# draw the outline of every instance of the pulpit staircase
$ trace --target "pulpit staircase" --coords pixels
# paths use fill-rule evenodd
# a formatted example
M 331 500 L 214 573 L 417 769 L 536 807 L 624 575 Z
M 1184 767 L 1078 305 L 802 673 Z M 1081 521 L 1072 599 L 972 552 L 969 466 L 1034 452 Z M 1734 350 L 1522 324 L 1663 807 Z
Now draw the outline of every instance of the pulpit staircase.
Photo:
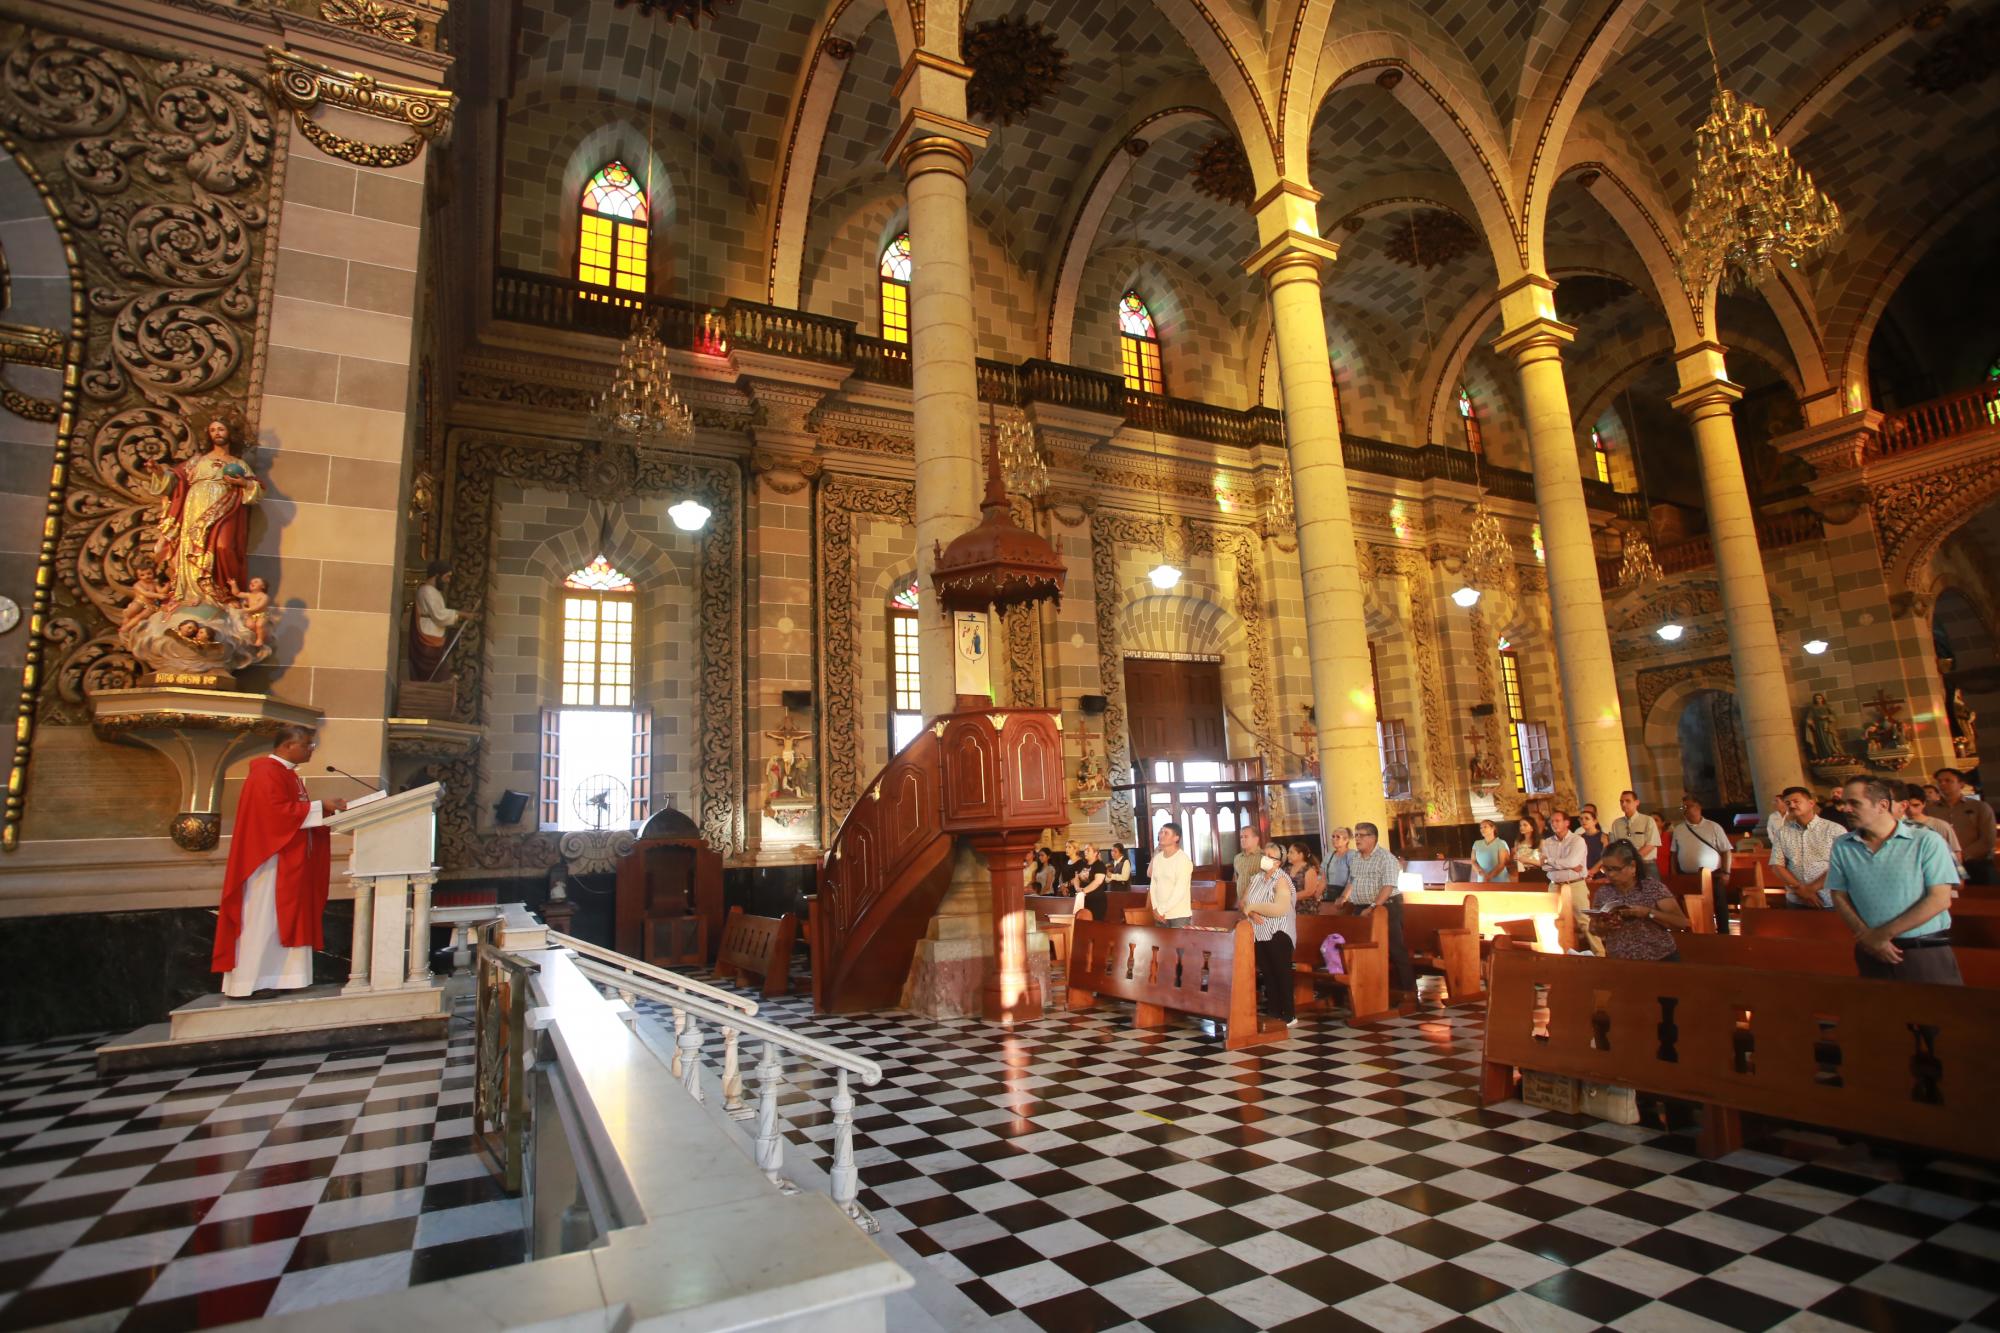
M 1025 976 L 1025 941 L 1020 864 L 1043 830 L 1067 825 L 1067 803 L 1061 759 L 1060 715 L 1037 709 L 997 709 L 961 695 L 960 710 L 937 719 L 888 763 L 849 810 L 822 860 L 812 915 L 813 991 L 816 1010 L 843 1013 L 890 1007 L 898 1003 L 917 947 L 948 891 L 959 838 L 963 838 L 988 857 L 992 876 L 996 966 L 1000 982 Z

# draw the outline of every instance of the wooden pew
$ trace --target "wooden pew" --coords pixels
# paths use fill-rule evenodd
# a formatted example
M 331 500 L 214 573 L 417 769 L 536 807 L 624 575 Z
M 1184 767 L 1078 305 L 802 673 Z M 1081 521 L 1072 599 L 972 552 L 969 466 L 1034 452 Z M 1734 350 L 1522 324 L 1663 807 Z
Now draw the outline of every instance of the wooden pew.
M 1527 922 L 1534 927 L 1530 935 L 1547 951 L 1574 947 L 1561 897 L 1544 884 L 1526 887 L 1517 883 L 1490 885 L 1466 882 L 1404 893 L 1406 907 L 1418 904 L 1455 904 L 1467 895 L 1477 895 L 1479 932 L 1488 939 L 1510 933 L 1508 923 Z
M 1233 1050 L 1286 1037 L 1289 1028 L 1275 1020 L 1261 1025 L 1257 1010 L 1253 933 L 1249 923 L 1239 920 L 1232 930 L 1220 931 L 1125 925 L 1083 919 L 1075 923 L 1067 982 L 1070 1011 L 1091 1009 L 1101 996 L 1133 1001 L 1136 1028 L 1167 1027 L 1170 1012 L 1209 1018 L 1226 1023 L 1225 1048 Z
M 777 918 L 746 914 L 739 905 L 728 910 L 714 971 L 720 979 L 740 981 L 745 972 L 761 978 L 763 995 L 768 997 L 788 994 L 791 953 L 796 932 L 796 918 L 789 913 Z
M 1147 908 L 1149 896 L 1145 889 L 1107 889 L 1106 894 L 1105 920 L 1112 922 L 1122 921 L 1126 910 L 1132 908 Z
M 1767 971 L 1807 972 L 1825 975 L 1858 976 L 1859 972 L 1851 939 L 1833 940 L 1764 933 L 1745 935 L 1682 936 L 1678 939 L 1682 961 L 1706 965 L 1747 967 Z M 1966 986 L 2000 989 L 2000 948 L 1954 947 L 1953 953 Z
M 1199 880 L 1190 882 L 1191 906 L 1197 910 L 1215 911 L 1232 909 L 1236 902 L 1236 887 L 1231 880 Z
M 1034 912 L 1048 941 L 1052 965 L 1066 965 L 1072 925 L 1078 910 L 1076 894 L 1030 894 L 1023 897 L 1027 909 Z
M 2000 991 L 1681 963 L 1638 963 L 1499 949 L 1493 955 L 1481 1090 L 1486 1105 L 1512 1097 L 1517 1068 L 1614 1084 L 1704 1105 L 1699 1150 L 1711 1157 L 1742 1147 L 1741 1115 L 1748 1112 L 1987 1159 L 2000 1158 L 2000 1141 L 1985 1123 L 1985 1113 L 2000 1097 L 2000 1061 L 1991 1060 L 1992 1033 L 2000 1029 Z
M 1740 923 L 1743 936 L 1775 936 L 1836 942 L 1852 945 L 1852 932 L 1836 911 L 1795 908 L 1748 913 Z M 1951 933 L 1954 945 L 1966 949 L 2000 949 L 2000 913 L 1979 910 L 1979 903 L 1967 911 L 1962 901 L 1953 903 Z
M 1347 987 L 1352 1023 L 1370 1022 L 1394 1014 L 1390 1006 L 1386 906 L 1378 903 L 1363 915 L 1303 915 L 1295 918 L 1300 932 L 1294 943 L 1294 985 L 1295 1009 L 1310 1009 L 1319 1004 L 1317 982 L 1322 979 Z M 1344 973 L 1330 974 L 1324 966 L 1322 943 L 1330 934 L 1341 934 Z
M 1406 900 L 1403 909 L 1405 943 L 1414 966 L 1444 974 L 1451 1004 L 1464 1003 L 1484 995 L 1480 975 L 1480 914 L 1478 893 L 1465 893 L 1457 903 L 1419 903 Z

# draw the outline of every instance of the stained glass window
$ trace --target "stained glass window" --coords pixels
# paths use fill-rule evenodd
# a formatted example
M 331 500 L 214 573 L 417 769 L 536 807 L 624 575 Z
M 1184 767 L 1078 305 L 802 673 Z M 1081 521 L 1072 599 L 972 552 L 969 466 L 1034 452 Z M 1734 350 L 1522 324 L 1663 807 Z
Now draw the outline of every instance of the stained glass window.
M 632 580 L 615 569 L 604 555 L 600 554 L 586 566 L 570 575 L 564 582 L 567 588 L 602 592 L 611 591 L 629 591 L 633 586 Z
M 919 586 L 913 579 L 909 585 L 891 597 L 889 615 L 889 700 L 891 753 L 900 752 L 921 730 L 923 721 L 919 669 Z
M 1609 484 L 1611 480 L 1608 445 L 1603 440 L 1599 431 L 1593 427 L 1591 431 L 1591 438 L 1597 478 L 1600 482 Z
M 906 344 L 909 340 L 909 286 L 912 258 L 909 234 L 904 232 L 888 243 L 881 254 L 880 265 L 882 305 L 882 336 L 885 341 Z
M 1127 389 L 1156 394 L 1164 393 L 1160 345 L 1154 320 L 1142 298 L 1134 291 L 1128 290 L 1120 300 L 1118 309 L 1121 371 Z
M 578 280 L 587 284 L 623 291 L 644 291 L 646 283 L 649 211 L 643 187 L 622 162 L 613 161 L 592 176 L 582 195 Z
M 1502 687 L 1509 725 L 1514 741 L 1509 750 L 1515 788 L 1524 790 L 1525 768 L 1520 735 L 1520 724 L 1523 720 L 1523 695 L 1520 678 L 1518 654 L 1506 639 L 1501 639 L 1499 645 Z

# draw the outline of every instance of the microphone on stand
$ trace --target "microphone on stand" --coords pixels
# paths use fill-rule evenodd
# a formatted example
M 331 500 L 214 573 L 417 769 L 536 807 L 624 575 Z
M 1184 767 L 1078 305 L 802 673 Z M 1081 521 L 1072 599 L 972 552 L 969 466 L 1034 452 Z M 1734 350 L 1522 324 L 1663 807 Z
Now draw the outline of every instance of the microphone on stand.
M 357 783 L 372 792 L 379 790 L 375 784 L 366 781 L 331 764 L 326 764 L 325 767 L 327 771 L 337 774 Z

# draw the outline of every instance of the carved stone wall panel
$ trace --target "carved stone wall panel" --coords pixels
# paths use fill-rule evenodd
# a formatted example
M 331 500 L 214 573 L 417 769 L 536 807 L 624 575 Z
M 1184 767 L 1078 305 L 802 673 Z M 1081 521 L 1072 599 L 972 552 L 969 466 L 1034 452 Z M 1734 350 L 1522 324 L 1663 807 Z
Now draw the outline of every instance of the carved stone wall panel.
M 1734 675 L 1731 660 L 1725 656 L 1673 663 L 1663 667 L 1643 669 L 1637 673 L 1635 684 L 1642 727 L 1649 724 L 1654 706 L 1669 689 L 1684 682 L 1697 681 L 1734 694 Z
M 1498 641 L 1487 630 L 1482 608 L 1476 603 L 1469 613 L 1469 622 L 1475 648 L 1479 702 L 1491 709 L 1482 722 L 1487 754 L 1497 761 L 1502 784 L 1494 790 L 1495 799 L 1505 808 L 1515 808 L 1523 795 L 1512 779 L 1512 764 L 1505 760 L 1513 741 L 1507 734 L 1503 702 L 1500 698 L 1495 662 Z
M 1117 565 L 1119 544 L 1160 545 L 1161 529 L 1159 522 L 1099 509 L 1089 515 L 1100 679 L 1100 688 L 1108 701 L 1102 725 L 1107 764 L 1113 783 L 1129 780 L 1132 759 L 1123 678 L 1123 652 L 1119 631 L 1122 608 L 1117 597 Z M 1108 821 L 1115 836 L 1128 840 L 1135 838 L 1135 819 L 1130 793 L 1116 791 L 1109 806 Z
M 1882 567 L 1891 591 L 1929 592 L 1922 584 L 1924 570 L 1945 540 L 1964 520 L 2000 495 L 2000 461 L 1989 460 L 1880 486 L 1872 494 L 1872 513 L 1882 553 Z
M 869 481 L 829 474 L 818 488 L 816 510 L 818 569 L 814 584 L 817 596 L 821 669 L 821 808 L 827 823 L 824 834 L 830 840 L 862 789 L 858 758 L 861 703 L 856 691 L 858 675 L 858 591 L 856 581 L 855 515 L 871 515 L 914 524 L 913 489 L 907 485 Z
M 451 501 L 451 556 L 457 576 L 473 589 L 489 587 L 495 481 L 501 478 L 596 496 L 609 484 L 621 494 L 694 495 L 712 510 L 695 575 L 698 636 L 698 707 L 696 783 L 700 826 L 709 844 L 726 855 L 744 846 L 744 700 L 741 604 L 741 474 L 735 465 L 643 451 L 612 466 L 599 446 L 517 436 L 465 434 L 456 439 Z M 556 853 L 551 834 L 501 834 L 476 828 L 477 756 L 468 756 L 443 769 L 449 794 L 438 812 L 441 856 L 448 868 L 499 868 L 552 863 Z M 481 620 L 467 621 L 455 717 L 469 723 L 484 723 L 484 633 Z

